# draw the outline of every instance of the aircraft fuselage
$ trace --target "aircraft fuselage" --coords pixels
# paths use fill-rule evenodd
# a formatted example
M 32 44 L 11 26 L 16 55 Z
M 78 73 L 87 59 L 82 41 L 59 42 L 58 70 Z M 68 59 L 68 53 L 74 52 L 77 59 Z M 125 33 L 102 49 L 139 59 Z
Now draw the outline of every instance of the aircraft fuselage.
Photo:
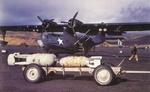
M 44 32 L 41 34 L 41 38 L 37 41 L 40 47 L 42 47 L 46 52 L 51 53 L 59 53 L 57 54 L 64 53 L 72 53 L 84 51 L 88 50 L 93 46 L 97 44 L 101 43 L 105 41 L 105 35 L 103 33 L 99 32 L 97 34 L 93 35 L 88 35 L 85 33 L 76 33 L 76 36 L 73 35 L 66 30 L 63 31 L 65 32 L 58 33 L 48 32 Z

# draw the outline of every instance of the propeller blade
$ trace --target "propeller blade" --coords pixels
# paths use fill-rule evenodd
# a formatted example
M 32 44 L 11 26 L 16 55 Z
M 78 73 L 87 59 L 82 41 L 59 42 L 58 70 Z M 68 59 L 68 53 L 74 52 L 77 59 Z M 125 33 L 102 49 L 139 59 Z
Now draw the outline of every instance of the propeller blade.
M 72 28 L 74 35 L 75 38 L 77 36 L 74 28 Z
M 78 11 L 77 11 L 74 16 L 73 18 L 73 22 L 76 17 L 78 13 Z
M 78 10 L 73 17 L 70 22 L 70 26 L 73 27 L 74 23 L 74 21 L 78 13 Z M 69 22 L 68 21 L 68 23 L 69 23 Z
M 37 17 L 42 23 L 43 21 L 38 15 Z

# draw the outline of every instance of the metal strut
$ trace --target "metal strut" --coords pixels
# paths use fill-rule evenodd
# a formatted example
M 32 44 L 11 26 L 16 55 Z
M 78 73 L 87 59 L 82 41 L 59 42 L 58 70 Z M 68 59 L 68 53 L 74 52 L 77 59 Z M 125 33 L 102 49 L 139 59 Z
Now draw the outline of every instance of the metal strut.
M 74 43 L 75 46 L 86 34 L 90 31 L 90 28 L 81 38 Z
M 87 41 L 92 37 L 90 35 L 85 41 L 81 43 L 80 40 L 91 30 L 89 29 L 83 36 L 74 43 L 74 45 L 78 44 L 79 45 L 79 49 L 81 49 L 81 51 L 84 51 L 83 43 Z

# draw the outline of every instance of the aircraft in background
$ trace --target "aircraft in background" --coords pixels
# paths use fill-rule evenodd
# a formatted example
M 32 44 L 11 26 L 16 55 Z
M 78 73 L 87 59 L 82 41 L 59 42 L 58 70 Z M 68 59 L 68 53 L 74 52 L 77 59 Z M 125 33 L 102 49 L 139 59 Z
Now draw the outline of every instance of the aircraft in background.
M 62 24 L 56 24 L 58 23 L 54 22 L 54 19 L 49 20 L 49 19 L 42 20 L 39 16 L 37 16 L 38 18 L 42 23 L 42 25 L 32 25 L 4 26 L 0 26 L 0 34 L 2 34 L 3 39 L 4 40 L 0 42 L 6 44 L 8 43 L 5 40 L 5 35 L 7 30 L 16 31 L 28 31 L 32 32 L 32 31 L 36 32 L 41 33 L 41 36 L 37 42 L 38 42 L 39 46 L 43 48 L 47 53 L 58 53 L 56 54 L 64 53 L 69 54 L 77 52 L 84 52 L 84 56 L 85 55 L 88 53 L 89 49 L 98 44 L 103 43 L 106 39 L 106 34 L 116 36 L 121 35 L 127 31 L 141 31 L 150 30 L 150 22 L 143 22 L 125 23 L 90 23 L 84 23 L 79 20 L 76 19 L 78 12 L 76 12 L 74 16 L 67 22 L 65 21 L 61 21 Z

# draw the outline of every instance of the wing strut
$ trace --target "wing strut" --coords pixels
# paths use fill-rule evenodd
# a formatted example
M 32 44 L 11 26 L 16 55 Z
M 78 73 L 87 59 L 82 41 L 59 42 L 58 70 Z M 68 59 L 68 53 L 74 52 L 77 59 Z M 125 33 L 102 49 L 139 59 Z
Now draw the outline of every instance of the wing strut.
M 80 40 L 89 32 L 90 32 L 90 28 L 81 38 L 74 43 L 75 46 L 77 43 L 79 43 Z M 89 38 L 86 40 L 87 41 Z

